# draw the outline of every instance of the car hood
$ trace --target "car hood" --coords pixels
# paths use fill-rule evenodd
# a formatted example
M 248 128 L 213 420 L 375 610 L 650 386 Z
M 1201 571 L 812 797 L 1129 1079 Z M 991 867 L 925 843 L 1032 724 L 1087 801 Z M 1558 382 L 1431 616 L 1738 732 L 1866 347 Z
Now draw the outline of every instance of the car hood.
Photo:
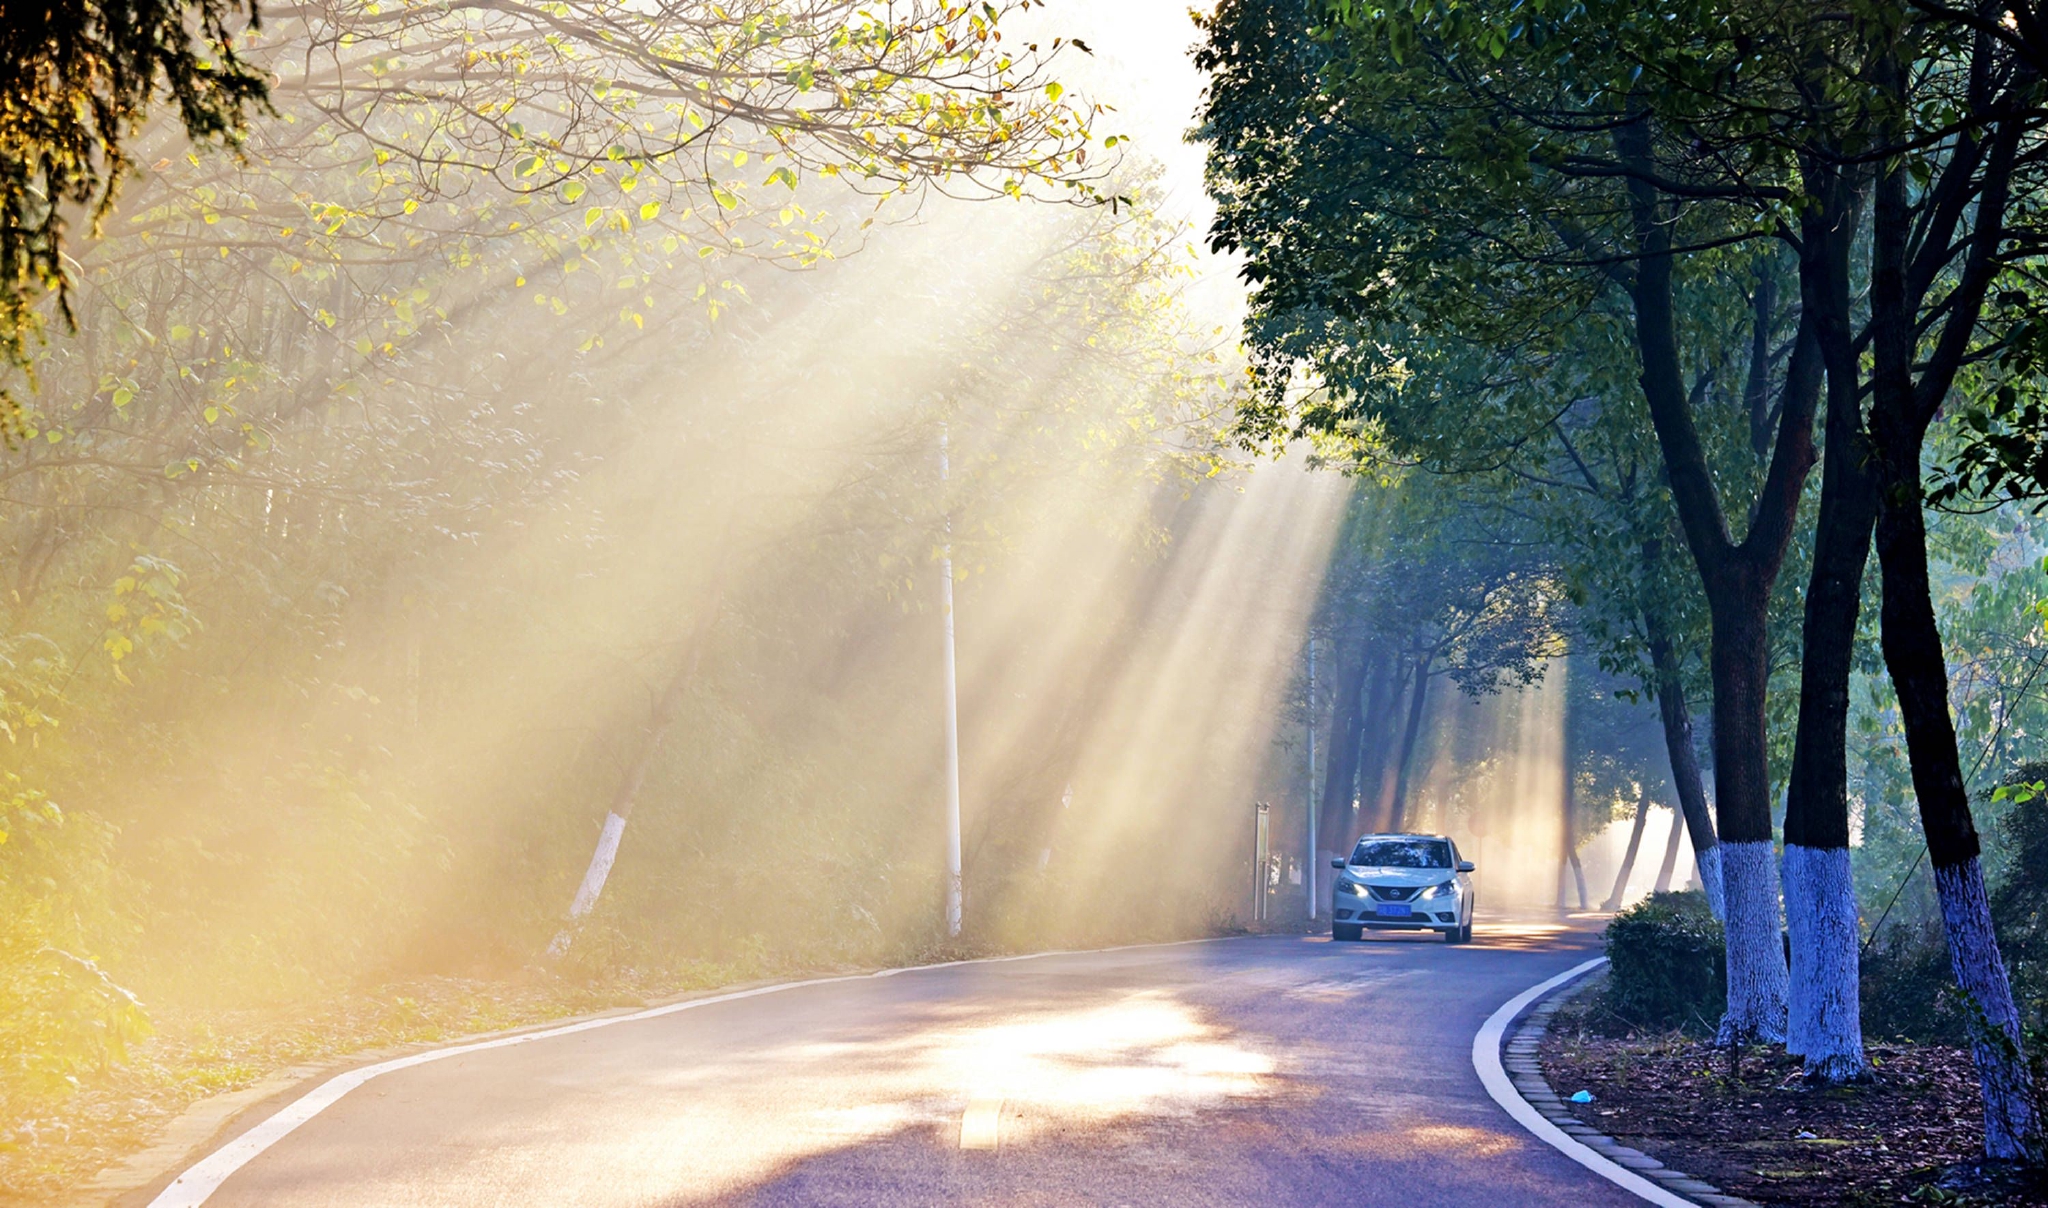
M 1425 869 L 1348 865 L 1345 871 L 1353 878 L 1378 885 L 1419 887 L 1435 885 L 1453 877 L 1454 873 L 1449 869 Z

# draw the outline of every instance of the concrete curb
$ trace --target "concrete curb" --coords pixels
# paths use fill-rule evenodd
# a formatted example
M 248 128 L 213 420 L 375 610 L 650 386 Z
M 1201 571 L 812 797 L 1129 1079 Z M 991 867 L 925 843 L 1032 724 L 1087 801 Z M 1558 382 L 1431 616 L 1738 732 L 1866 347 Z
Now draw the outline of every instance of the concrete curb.
M 1574 1117 L 1544 1076 L 1539 1063 L 1539 1046 L 1560 1007 L 1598 982 L 1598 977 L 1582 977 L 1545 997 L 1528 1011 L 1503 1047 L 1501 1062 L 1516 1092 L 1536 1112 L 1562 1132 L 1608 1160 L 1637 1173 L 1687 1201 L 1710 1208 L 1760 1208 L 1751 1201 L 1723 1193 L 1715 1186 L 1664 1165 L 1659 1161 L 1596 1130 Z

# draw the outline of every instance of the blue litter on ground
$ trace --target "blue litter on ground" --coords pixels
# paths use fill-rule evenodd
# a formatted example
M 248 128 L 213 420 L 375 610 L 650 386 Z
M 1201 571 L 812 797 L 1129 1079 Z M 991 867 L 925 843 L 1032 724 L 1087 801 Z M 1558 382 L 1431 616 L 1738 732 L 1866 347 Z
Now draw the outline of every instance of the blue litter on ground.
M 1581 1089 L 1569 1096 L 1569 1101 L 1576 1103 L 1589 1103 L 1593 1102 L 1595 1097 L 1589 1091 Z

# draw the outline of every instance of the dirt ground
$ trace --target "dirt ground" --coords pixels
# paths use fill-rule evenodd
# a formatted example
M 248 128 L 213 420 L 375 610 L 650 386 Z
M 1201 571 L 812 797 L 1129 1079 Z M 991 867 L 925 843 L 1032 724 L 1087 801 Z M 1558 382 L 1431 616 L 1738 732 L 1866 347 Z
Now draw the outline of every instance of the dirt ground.
M 1962 1189 L 1944 1174 L 1980 1156 L 1980 1110 L 1974 1071 L 1967 1051 L 1931 1045 L 1872 1045 L 1872 1077 L 1866 1085 L 1811 1091 L 1802 1084 L 1798 1062 L 1776 1047 L 1746 1049 L 1737 1073 L 1728 1053 L 1682 1035 L 1604 1035 L 1589 1023 L 1587 1007 L 1575 1003 L 1560 1011 L 1540 1050 L 1545 1076 L 1561 1099 L 1583 1089 L 1593 1093 L 1593 1103 L 1568 1105 L 1584 1123 L 1732 1195 L 1771 1205 L 1836 1205 L 1963 1204 L 2048 1205 L 2048 1187 L 2018 1183 Z

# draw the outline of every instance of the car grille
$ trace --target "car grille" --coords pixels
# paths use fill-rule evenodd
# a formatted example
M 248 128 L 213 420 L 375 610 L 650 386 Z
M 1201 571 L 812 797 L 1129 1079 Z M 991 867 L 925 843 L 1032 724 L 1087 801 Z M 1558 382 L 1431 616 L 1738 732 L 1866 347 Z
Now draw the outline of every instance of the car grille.
M 1413 900 L 1420 893 L 1420 887 L 1380 886 L 1374 885 L 1368 887 L 1373 898 L 1377 900 L 1400 902 Z

